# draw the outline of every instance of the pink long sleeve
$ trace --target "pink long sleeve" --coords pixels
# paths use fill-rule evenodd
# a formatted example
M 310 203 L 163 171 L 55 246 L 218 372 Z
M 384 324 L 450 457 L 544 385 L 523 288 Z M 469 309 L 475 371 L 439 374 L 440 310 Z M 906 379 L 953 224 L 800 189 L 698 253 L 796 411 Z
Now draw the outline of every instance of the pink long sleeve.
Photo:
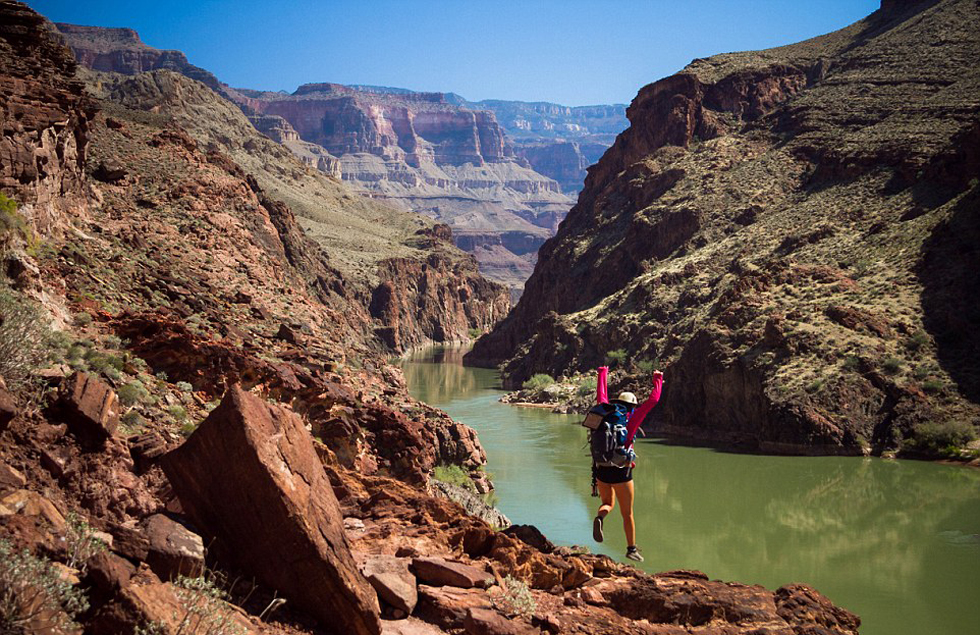
M 597 391 L 597 395 L 596 397 L 597 403 L 604 404 L 608 403 L 607 381 L 608 367 L 603 366 L 598 368 Z
M 627 448 L 632 446 L 637 431 L 647 415 L 656 405 L 660 398 L 662 389 L 663 381 L 662 375 L 656 375 L 654 379 L 654 384 L 650 394 L 646 401 L 632 412 L 628 420 L 627 425 L 628 434 L 626 444 Z

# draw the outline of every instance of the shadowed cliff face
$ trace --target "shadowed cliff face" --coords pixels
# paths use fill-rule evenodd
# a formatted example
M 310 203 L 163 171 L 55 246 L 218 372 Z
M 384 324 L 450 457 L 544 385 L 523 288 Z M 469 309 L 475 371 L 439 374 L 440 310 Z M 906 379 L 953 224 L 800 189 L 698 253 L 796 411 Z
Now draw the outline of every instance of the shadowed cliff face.
M 696 60 L 682 72 L 642 88 L 627 112 L 631 125 L 589 173 L 584 192 L 555 237 L 542 246 L 535 272 L 527 283 L 525 299 L 499 328 L 480 341 L 468 360 L 475 363 L 502 363 L 509 385 L 518 385 L 532 374 L 585 370 L 604 361 L 607 351 L 625 349 L 634 390 L 646 384 L 635 363 L 670 364 L 668 388 L 655 425 L 660 433 L 770 451 L 797 452 L 859 452 L 866 444 L 879 449 L 894 447 L 921 421 L 977 421 L 975 382 L 965 360 L 974 344 L 977 317 L 964 305 L 973 283 L 945 272 L 974 270 L 977 258 L 968 238 L 975 232 L 965 210 L 975 208 L 978 169 L 972 141 L 980 118 L 977 66 L 967 61 L 980 54 L 980 34 L 966 26 L 980 19 L 976 2 L 951 1 L 889 5 L 849 28 L 792 46 Z

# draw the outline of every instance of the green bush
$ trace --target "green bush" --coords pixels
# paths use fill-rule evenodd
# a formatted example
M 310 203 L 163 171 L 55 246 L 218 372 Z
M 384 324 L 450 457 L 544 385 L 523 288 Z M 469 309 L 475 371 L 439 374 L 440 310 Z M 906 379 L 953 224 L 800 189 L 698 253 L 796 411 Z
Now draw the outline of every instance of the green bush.
M 193 392 L 193 385 L 188 382 L 182 381 L 178 381 L 175 385 L 178 390 L 182 392 L 188 393 Z
M 476 328 L 475 327 L 468 329 L 468 335 L 470 339 L 478 339 L 483 333 L 482 329 Z
M 126 406 L 132 406 L 145 400 L 149 397 L 149 393 L 141 381 L 135 380 L 119 388 L 117 392 L 117 396 L 122 404 Z
M 529 617 L 533 615 L 536 609 L 536 603 L 527 583 L 509 576 L 504 576 L 501 587 L 502 594 L 493 600 L 494 607 L 509 615 L 517 615 L 525 617 Z
M 901 360 L 895 357 L 886 357 L 882 362 L 882 367 L 886 373 L 893 375 L 898 373 L 902 367 Z
M 475 491 L 476 487 L 466 471 L 460 465 L 452 464 L 435 466 L 433 476 L 436 480 L 453 485 L 465 488 L 471 491 Z
M 534 375 L 529 379 L 523 383 L 522 388 L 529 390 L 533 390 L 540 391 L 556 383 L 553 377 L 547 374 L 540 373 Z
M 928 335 L 925 332 L 920 330 L 907 339 L 905 343 L 906 347 L 911 351 L 917 351 L 928 344 L 930 340 Z
M 82 592 L 61 579 L 59 574 L 48 561 L 30 554 L 27 550 L 17 551 L 4 539 L 0 539 L 0 633 L 6 634 L 43 632 L 50 633 L 75 633 L 78 628 L 72 618 L 88 609 L 88 603 Z
M 87 326 L 91 324 L 93 320 L 92 316 L 88 313 L 84 312 L 80 312 L 73 316 L 73 321 L 76 326 L 83 327 Z
M 73 512 L 69 512 L 66 517 L 66 531 L 65 538 L 67 557 L 66 564 L 70 567 L 79 569 L 83 574 L 86 570 L 89 559 L 95 555 L 107 549 L 107 544 L 95 536 L 95 530 L 80 516 Z
M 578 396 L 583 397 L 594 395 L 597 388 L 597 378 L 594 376 L 589 376 L 582 380 L 579 384 L 576 391 Z
M 27 382 L 32 372 L 42 367 L 51 361 L 53 349 L 51 345 L 52 334 L 48 320 L 38 305 L 19 293 L 0 286 L 0 374 L 11 386 L 18 386 Z
M 944 382 L 942 380 L 934 379 L 923 382 L 922 387 L 926 392 L 932 393 L 936 393 L 942 390 L 944 386 Z
M 860 357 L 853 355 L 849 355 L 844 359 L 843 366 L 844 369 L 850 371 L 857 371 L 860 366 Z
M 230 598 L 224 587 L 224 580 L 211 572 L 206 572 L 204 576 L 193 578 L 180 576 L 173 582 L 180 605 L 182 614 L 178 613 L 175 617 L 181 619 L 177 629 L 177 634 L 224 635 L 243 635 L 247 632 L 234 619 L 234 612 L 227 604 Z
M 913 431 L 912 441 L 915 448 L 939 454 L 949 454 L 975 440 L 977 435 L 976 430 L 970 423 L 963 421 L 945 421 L 943 422 L 929 422 L 917 425 Z
M 622 365 L 628 355 L 624 349 L 616 349 L 607 353 L 606 358 L 607 363 L 611 366 L 617 366 Z
M 187 412 L 186 408 L 180 405 L 172 405 L 167 408 L 168 413 L 179 423 L 184 423 L 187 417 Z

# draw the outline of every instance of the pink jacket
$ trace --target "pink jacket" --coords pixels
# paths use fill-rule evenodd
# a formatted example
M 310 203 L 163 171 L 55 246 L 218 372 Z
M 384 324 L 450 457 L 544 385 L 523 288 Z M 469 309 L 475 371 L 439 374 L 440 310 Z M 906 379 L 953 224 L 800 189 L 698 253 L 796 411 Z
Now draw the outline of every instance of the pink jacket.
M 662 375 L 657 375 L 654 379 L 652 390 L 646 401 L 633 410 L 628 419 L 627 427 L 628 433 L 626 444 L 627 448 L 631 447 L 638 429 L 645 418 L 656 405 L 660 399 L 663 382 Z M 598 403 L 609 403 L 607 385 L 608 367 L 604 366 L 598 369 L 597 392 L 596 398 Z

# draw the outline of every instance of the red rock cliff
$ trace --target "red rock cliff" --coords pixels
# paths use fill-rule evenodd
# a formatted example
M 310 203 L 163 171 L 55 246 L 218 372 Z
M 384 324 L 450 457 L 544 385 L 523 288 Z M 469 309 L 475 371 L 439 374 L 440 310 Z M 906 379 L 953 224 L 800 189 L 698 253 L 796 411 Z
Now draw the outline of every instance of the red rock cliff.
M 93 103 L 84 96 L 82 85 L 74 80 L 75 61 L 69 50 L 58 42 L 50 23 L 19 2 L 1 2 L 0 9 L 0 54 L 5 61 L 0 73 L 0 91 L 5 96 L 0 105 L 2 133 L 0 140 L 0 185 L 6 194 L 20 204 L 20 212 L 32 221 L 36 230 L 46 232 L 67 222 L 66 213 L 78 212 L 87 206 L 89 195 L 83 176 L 90 121 L 94 113 Z

